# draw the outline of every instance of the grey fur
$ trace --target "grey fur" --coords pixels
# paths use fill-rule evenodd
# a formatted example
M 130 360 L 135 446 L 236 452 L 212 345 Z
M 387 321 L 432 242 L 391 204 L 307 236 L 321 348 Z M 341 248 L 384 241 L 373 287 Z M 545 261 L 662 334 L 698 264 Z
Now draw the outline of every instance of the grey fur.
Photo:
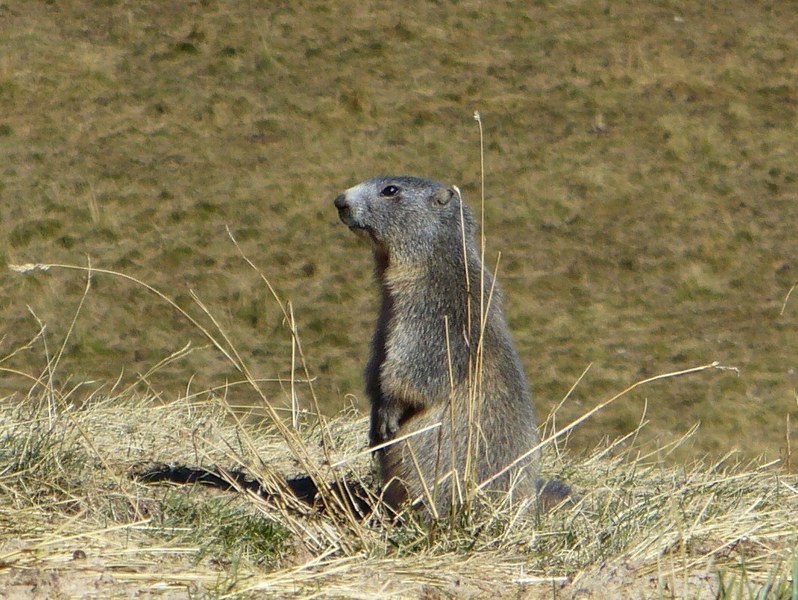
M 341 220 L 353 230 L 364 233 L 371 240 L 382 301 L 365 374 L 367 395 L 372 403 L 370 437 L 371 445 L 381 444 L 433 425 L 432 429 L 377 451 L 385 499 L 394 508 L 419 499 L 432 512 L 443 514 L 464 500 L 465 480 L 484 482 L 539 444 L 535 412 L 520 360 L 513 346 L 501 305 L 501 295 L 488 269 L 483 269 L 475 236 L 477 227 L 470 210 L 464 205 L 457 191 L 434 181 L 411 177 L 379 177 L 352 187 L 334 200 Z M 488 485 L 487 490 L 502 492 L 512 490 L 513 499 L 529 498 L 534 501 L 537 489 L 538 457 L 535 451 Z M 480 306 L 488 306 L 481 346 L 481 377 L 475 377 L 480 336 Z

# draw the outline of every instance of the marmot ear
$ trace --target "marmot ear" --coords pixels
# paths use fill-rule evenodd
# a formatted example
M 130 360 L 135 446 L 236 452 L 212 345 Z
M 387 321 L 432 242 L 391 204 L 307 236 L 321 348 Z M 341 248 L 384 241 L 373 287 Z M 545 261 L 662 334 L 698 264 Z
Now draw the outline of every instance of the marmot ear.
M 440 206 L 444 206 L 448 204 L 454 196 L 455 192 L 451 189 L 440 189 L 435 192 L 434 197 L 435 202 Z

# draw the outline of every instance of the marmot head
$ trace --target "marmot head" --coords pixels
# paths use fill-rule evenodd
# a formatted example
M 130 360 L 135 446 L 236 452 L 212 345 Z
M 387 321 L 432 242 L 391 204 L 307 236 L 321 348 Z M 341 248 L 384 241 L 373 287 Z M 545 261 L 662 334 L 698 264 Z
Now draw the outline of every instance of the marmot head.
M 471 247 L 475 228 L 473 217 L 456 190 L 434 181 L 415 177 L 379 177 L 367 180 L 347 190 L 336 198 L 334 203 L 342 221 L 354 231 L 366 233 L 377 251 L 387 256 L 391 261 L 409 264 L 428 261 L 436 254 L 458 252 L 463 255 L 462 225 L 465 224 L 466 245 Z M 452 257 L 438 257 L 446 260 Z

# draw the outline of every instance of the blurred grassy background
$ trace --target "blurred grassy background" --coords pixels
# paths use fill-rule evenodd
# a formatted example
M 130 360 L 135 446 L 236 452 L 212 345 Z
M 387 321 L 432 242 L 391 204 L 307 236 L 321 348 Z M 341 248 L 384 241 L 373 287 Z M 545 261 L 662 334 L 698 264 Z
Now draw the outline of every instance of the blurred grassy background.
M 414 174 L 458 184 L 473 205 L 479 197 L 479 143 L 473 110 L 481 112 L 486 138 L 487 232 L 490 256 L 503 252 L 499 277 L 507 294 L 507 313 L 542 416 L 556 405 L 590 362 L 591 370 L 558 415 L 559 425 L 641 377 L 718 360 L 740 368 L 740 375 L 718 372 L 653 384 L 619 402 L 578 430 L 571 443 L 577 449 L 633 429 L 648 400 L 649 435 L 667 441 L 699 420 L 703 425 L 689 452 L 783 455 L 788 414 L 798 421 L 798 293 L 780 310 L 798 275 L 798 36 L 798 10 L 792 3 L 733 0 L 721 3 L 666 2 L 407 2 L 393 11 L 378 2 L 56 1 L 0 1 L 0 252 L 3 263 L 64 262 L 120 270 L 156 286 L 188 307 L 192 289 L 215 313 L 257 376 L 289 378 L 292 343 L 281 313 L 257 275 L 243 263 L 225 232 L 226 225 L 293 307 L 320 397 L 329 411 L 341 407 L 353 393 L 364 409 L 361 375 L 376 309 L 369 249 L 339 223 L 331 201 L 340 190 L 375 174 Z M 59 383 L 130 381 L 185 344 L 204 340 L 175 313 L 141 288 L 116 279 L 97 276 L 58 370 Z M 2 269 L 0 280 L 3 356 L 34 335 L 38 327 L 27 306 L 47 325 L 49 352 L 55 353 L 80 300 L 86 277 L 67 270 L 24 276 Z M 148 379 L 152 389 L 168 395 L 205 388 L 238 378 L 217 352 L 208 348 L 170 365 Z M 1 365 L 39 375 L 45 356 L 40 343 Z M 250 402 L 249 391 L 233 388 L 230 402 Z M 285 402 L 284 385 L 266 386 L 276 402 Z M 21 385 L 5 374 L 0 384 L 7 394 Z

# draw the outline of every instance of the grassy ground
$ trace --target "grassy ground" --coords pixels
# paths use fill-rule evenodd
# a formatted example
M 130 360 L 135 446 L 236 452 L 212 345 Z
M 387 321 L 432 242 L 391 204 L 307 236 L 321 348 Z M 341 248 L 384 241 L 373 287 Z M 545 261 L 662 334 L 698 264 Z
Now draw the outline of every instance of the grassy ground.
M 678 455 L 680 459 L 737 448 L 746 456 L 785 456 L 789 416 L 797 418 L 798 297 L 786 298 L 797 280 L 798 155 L 796 69 L 798 12 L 788 3 L 730 1 L 721 4 L 542 2 L 535 5 L 412 2 L 395 11 L 364 3 L 143 2 L 0 2 L 0 259 L 7 264 L 34 262 L 78 264 L 119 270 L 154 285 L 197 316 L 194 292 L 230 333 L 248 364 L 260 378 L 289 379 L 291 342 L 282 313 L 228 238 L 225 225 L 293 306 L 322 405 L 332 413 L 354 401 L 363 409 L 360 375 L 375 310 L 369 251 L 338 222 L 330 201 L 344 188 L 377 173 L 419 174 L 458 184 L 473 204 L 479 199 L 479 143 L 473 111 L 480 110 L 485 128 L 487 228 L 490 256 L 503 252 L 499 278 L 506 289 L 510 322 L 542 414 L 558 403 L 589 364 L 591 369 L 559 414 L 570 420 L 619 387 L 651 374 L 719 361 L 741 371 L 667 382 L 630 397 L 577 429 L 570 443 L 578 450 L 631 430 L 646 413 L 649 438 L 673 439 L 700 421 L 702 430 Z M 117 380 L 127 386 L 191 341 L 192 349 L 144 384 L 172 399 L 193 375 L 191 392 L 239 377 L 177 313 L 138 285 L 98 275 L 61 361 L 60 383 Z M 82 295 L 83 273 L 59 270 L 26 278 L 4 269 L 0 274 L 0 313 L 5 350 L 17 349 L 45 323 L 54 339 L 64 335 Z M 43 369 L 41 346 L 13 357 L 12 368 L 35 374 Z M 241 387 L 233 393 L 236 404 L 253 403 L 253 395 Z M 266 390 L 275 403 L 285 401 L 279 381 Z M 18 381 L 0 381 L 9 393 Z
M 393 11 L 363 3 L 143 2 L 65 0 L 61 2 L 0 2 L 0 256 L 4 264 L 59 263 L 119 271 L 155 286 L 184 308 L 186 315 L 131 279 L 95 272 L 86 296 L 86 271 L 58 268 L 21 274 L 5 267 L 0 273 L 0 299 L 4 451 L 1 475 L 4 576 L 23 586 L 32 569 L 114 577 L 167 594 L 173 585 L 222 590 L 292 583 L 300 572 L 313 587 L 335 581 L 344 594 L 378 585 L 388 562 L 401 561 L 386 589 L 468 594 L 451 586 L 491 572 L 490 586 L 512 585 L 526 572 L 568 578 L 572 586 L 619 585 L 651 575 L 652 595 L 686 584 L 717 593 L 716 569 L 732 568 L 734 585 L 785 583 L 794 546 L 795 480 L 776 476 L 791 470 L 798 404 L 798 294 L 788 295 L 798 279 L 798 88 L 798 12 L 789 2 L 629 3 L 542 2 L 535 5 L 410 2 Z M 189 434 L 208 422 L 211 448 L 244 434 L 189 400 L 222 395 L 226 406 L 261 405 L 251 386 L 225 386 L 243 378 L 233 363 L 248 365 L 275 407 L 286 406 L 295 395 L 304 409 L 315 410 L 307 385 L 290 383 L 299 362 L 285 316 L 257 272 L 246 264 L 225 228 L 291 304 L 318 400 L 329 415 L 352 403 L 363 410 L 360 375 L 375 310 L 369 251 L 338 222 L 331 201 L 340 190 L 377 173 L 407 173 L 456 183 L 474 204 L 479 199 L 479 142 L 473 111 L 479 109 L 485 129 L 488 251 L 503 253 L 498 277 L 507 292 L 509 320 L 543 416 L 592 365 L 556 416 L 560 428 L 628 384 L 654 374 L 720 361 L 740 372 L 712 370 L 642 386 L 588 420 L 569 437 L 577 457 L 555 468 L 589 492 L 585 506 L 543 522 L 539 531 L 502 529 L 474 554 L 465 553 L 458 531 L 416 553 L 390 553 L 385 544 L 418 550 L 420 533 L 359 529 L 342 549 L 326 520 L 312 526 L 311 544 L 295 531 L 266 531 L 259 504 L 138 488 L 122 476 L 134 458 L 207 457 Z M 735 448 L 742 460 L 787 458 L 780 471 L 680 466 L 707 454 L 708 465 Z M 590 448 L 635 430 L 641 419 L 649 423 L 636 434 L 644 456 L 659 447 L 670 468 L 618 445 L 599 461 Z M 241 360 L 229 361 L 186 316 L 216 331 L 197 298 L 234 342 Z M 675 448 L 667 446 L 700 421 L 701 429 Z M 285 441 L 255 443 L 256 455 Z M 229 521 L 244 529 L 217 533 Z M 347 571 L 353 579 L 326 579 Z
M 369 477 L 368 459 L 360 455 L 365 421 L 348 412 L 326 422 L 321 432 L 316 421 L 302 420 L 284 435 L 254 419 L 235 422 L 226 403 L 183 399 L 168 403 L 131 394 L 89 399 L 78 409 L 56 390 L 48 389 L 21 402 L 3 399 L 0 412 L 0 598 L 143 597 L 188 598 L 202 597 L 501 598 L 767 598 L 788 600 L 796 596 L 790 581 L 798 577 L 798 525 L 798 479 L 771 465 L 735 464 L 731 461 L 668 467 L 657 457 L 659 449 L 632 440 L 579 459 L 548 445 L 543 472 L 567 478 L 581 494 L 574 504 L 526 520 L 504 509 L 476 511 L 454 524 L 443 521 L 432 527 L 411 517 L 400 525 L 377 519 L 362 522 L 337 513 L 303 514 L 282 503 L 267 503 L 257 497 L 204 489 L 140 484 L 130 479 L 128 472 L 154 460 L 243 468 L 267 481 L 276 473 L 316 470 L 331 480 L 330 462 L 348 459 L 338 473 L 347 477 Z

